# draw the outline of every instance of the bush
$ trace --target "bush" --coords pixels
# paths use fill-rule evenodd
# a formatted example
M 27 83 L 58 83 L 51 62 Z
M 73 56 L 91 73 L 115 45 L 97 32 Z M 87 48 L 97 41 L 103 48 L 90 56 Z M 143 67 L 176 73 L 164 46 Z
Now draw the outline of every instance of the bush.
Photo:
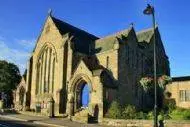
M 107 112 L 106 117 L 113 118 L 113 119 L 117 119 L 121 118 L 121 107 L 117 101 L 113 101 L 111 104 L 110 108 L 108 110 L 108 114 Z
M 171 112 L 170 115 L 172 119 L 179 120 L 190 120 L 190 109 L 177 108 Z
M 148 119 L 147 113 L 143 113 L 141 110 L 141 112 L 137 112 L 136 117 L 136 119 Z
M 147 119 L 153 119 L 154 117 L 154 113 L 155 112 L 152 111 L 148 112 L 147 117 Z
M 135 106 L 130 105 L 126 105 L 123 110 L 122 115 L 123 118 L 126 119 L 135 119 L 137 115 L 137 113 L 135 107 Z
M 122 119 L 120 118 L 125 119 L 152 119 L 153 117 L 153 113 L 151 112 L 148 113 L 138 112 L 137 111 L 135 107 L 136 106 L 131 105 L 127 105 L 123 107 L 121 107 L 119 103 L 117 101 L 113 101 L 110 106 L 107 113 L 106 113 L 105 117 L 109 118 L 118 119 Z
M 174 110 L 176 109 L 176 103 L 174 99 L 166 99 L 165 98 L 164 107 L 163 106 L 164 110 L 168 112 L 169 113 L 170 113 Z
M 176 105 L 175 101 L 169 101 L 168 105 L 168 109 L 169 113 L 170 113 L 174 110 L 176 109 Z

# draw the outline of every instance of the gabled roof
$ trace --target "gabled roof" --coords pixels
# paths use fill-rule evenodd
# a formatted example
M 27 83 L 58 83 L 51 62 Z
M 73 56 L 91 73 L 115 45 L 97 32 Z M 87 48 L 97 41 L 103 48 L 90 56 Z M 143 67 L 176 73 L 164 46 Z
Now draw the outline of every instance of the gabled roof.
M 94 51 L 95 53 L 102 52 L 112 49 L 113 49 L 115 43 L 119 41 L 118 40 L 117 38 L 124 37 L 122 36 L 127 37 L 129 33 L 132 29 L 133 28 L 130 28 L 116 33 L 115 34 L 104 37 L 95 41 L 94 48 L 95 46 L 95 51 Z
M 143 30 L 136 33 L 138 41 L 141 42 L 151 43 L 150 42 L 150 41 L 154 33 L 153 28 L 148 28 L 150 29 Z M 156 29 L 157 31 L 157 26 Z
M 86 36 L 90 39 L 95 40 L 99 38 L 89 33 L 74 26 L 67 23 L 52 16 L 51 17 L 52 19 L 59 31 L 62 35 L 66 33 L 74 33 L 76 35 L 82 36 Z
M 86 46 L 86 43 L 90 43 L 88 42 L 90 41 L 94 41 L 99 38 L 87 32 L 65 22 L 52 16 L 53 15 L 48 15 L 48 16 L 45 23 L 44 24 L 43 29 L 41 30 L 43 30 L 48 18 L 51 18 L 53 22 L 59 31 L 60 34 L 63 35 L 69 33 L 71 35 L 75 35 L 73 36 L 81 40 L 81 42 L 85 43 L 83 44 L 78 44 L 74 45 L 77 47 L 75 48 L 81 49 L 79 48 L 84 47 L 84 50 L 90 50 L 87 48 L 89 48 L 88 44 Z M 42 31 L 41 32 L 37 40 L 37 43 L 41 35 Z M 33 51 L 34 52 L 36 48 L 37 44 L 36 44 Z

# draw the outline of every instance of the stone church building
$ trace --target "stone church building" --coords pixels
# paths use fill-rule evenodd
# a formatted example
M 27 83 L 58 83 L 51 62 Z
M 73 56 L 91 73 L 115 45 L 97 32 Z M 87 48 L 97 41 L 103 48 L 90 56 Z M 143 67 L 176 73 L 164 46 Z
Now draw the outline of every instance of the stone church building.
M 143 91 L 139 84 L 139 80 L 143 77 L 153 75 L 153 30 L 152 28 L 138 32 L 136 32 L 132 25 L 127 29 L 106 37 L 100 38 L 60 20 L 49 14 L 46 20 L 27 65 L 26 92 L 24 99 L 25 107 L 36 111 L 46 115 L 51 112 L 55 115 L 67 114 L 74 119 L 80 120 L 80 118 L 84 119 L 89 116 L 96 117 L 100 123 L 107 110 L 105 103 L 115 100 L 122 104 L 132 104 L 141 109 L 145 103 Z M 164 49 L 164 48 L 157 26 L 156 30 L 157 60 L 158 74 L 170 74 L 169 61 Z

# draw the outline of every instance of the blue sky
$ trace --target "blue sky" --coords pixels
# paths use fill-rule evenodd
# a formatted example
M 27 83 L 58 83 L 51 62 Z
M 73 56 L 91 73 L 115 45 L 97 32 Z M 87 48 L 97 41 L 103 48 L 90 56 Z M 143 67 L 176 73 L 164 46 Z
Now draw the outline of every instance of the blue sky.
M 125 29 L 127 29 L 132 21 L 134 24 L 135 30 L 138 31 L 152 26 L 151 21 L 151 17 L 143 15 L 142 11 L 146 6 L 148 0 L 1 0 L 0 3 L 0 59 L 5 59 L 12 62 L 16 63 L 19 67 L 22 73 L 26 67 L 26 62 L 35 44 L 35 41 L 40 33 L 41 30 L 47 16 L 48 9 L 51 8 L 53 11 L 53 15 L 71 24 L 87 31 L 97 36 L 102 37 L 116 32 Z M 154 0 L 153 1 L 149 1 L 155 5 L 156 13 L 156 17 L 159 28 L 165 48 L 170 60 L 171 74 L 173 76 L 181 76 L 190 75 L 190 56 L 189 58 L 190 50 L 189 52 L 190 43 L 189 39 L 190 33 L 190 8 L 189 10 L 190 1 L 186 0 L 180 1 L 182 0 Z

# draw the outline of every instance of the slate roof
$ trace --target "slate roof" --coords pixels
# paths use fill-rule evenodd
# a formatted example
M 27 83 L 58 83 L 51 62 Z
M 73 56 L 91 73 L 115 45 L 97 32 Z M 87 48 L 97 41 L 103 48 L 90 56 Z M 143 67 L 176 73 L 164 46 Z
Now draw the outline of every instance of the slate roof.
M 58 29 L 60 33 L 60 34 L 65 35 L 63 34 L 69 33 L 69 34 L 74 36 L 73 42 L 74 42 L 75 51 L 87 54 L 89 54 L 90 43 L 95 41 L 95 40 L 99 39 L 99 38 L 87 32 L 76 27 L 71 25 L 56 18 L 51 16 L 52 19 L 54 23 Z
M 154 32 L 153 33 L 153 28 L 149 28 L 149 29 L 144 30 L 136 33 L 137 38 L 139 42 L 145 42 L 149 43 L 152 37 Z
M 183 76 L 181 77 L 172 77 L 172 81 L 190 81 L 190 76 Z
M 88 37 L 90 39 L 95 40 L 99 38 L 97 37 L 96 36 L 89 33 L 74 26 L 67 23 L 52 16 L 51 17 L 56 26 L 59 30 L 59 31 L 62 35 L 69 32 L 69 33 L 73 33 L 77 35 L 84 36 Z
M 130 27 L 130 28 L 105 37 L 101 38 L 96 37 L 96 36 L 89 33 L 65 22 L 50 15 L 51 17 L 51 18 L 58 29 L 61 35 L 68 33 L 71 35 L 74 35 L 74 39 L 73 39 L 75 50 L 75 51 L 80 52 L 86 54 L 93 54 L 106 51 L 114 48 L 114 44 L 119 42 L 118 38 L 124 37 L 128 37 L 129 33 L 132 29 L 134 27 Z M 153 29 L 151 28 L 136 33 L 138 41 L 141 42 L 143 42 L 150 43 L 150 39 L 152 38 L 153 33 Z M 36 46 L 34 49 L 35 50 Z
M 124 30 L 116 33 L 112 35 L 107 36 L 103 38 L 96 40 L 94 44 L 95 50 L 94 52 L 96 53 L 103 52 L 108 50 L 113 49 L 114 45 L 114 43 L 118 42 L 118 41 L 117 37 L 121 38 L 119 37 L 123 36 L 127 37 L 132 28 L 130 28 L 125 30 Z

